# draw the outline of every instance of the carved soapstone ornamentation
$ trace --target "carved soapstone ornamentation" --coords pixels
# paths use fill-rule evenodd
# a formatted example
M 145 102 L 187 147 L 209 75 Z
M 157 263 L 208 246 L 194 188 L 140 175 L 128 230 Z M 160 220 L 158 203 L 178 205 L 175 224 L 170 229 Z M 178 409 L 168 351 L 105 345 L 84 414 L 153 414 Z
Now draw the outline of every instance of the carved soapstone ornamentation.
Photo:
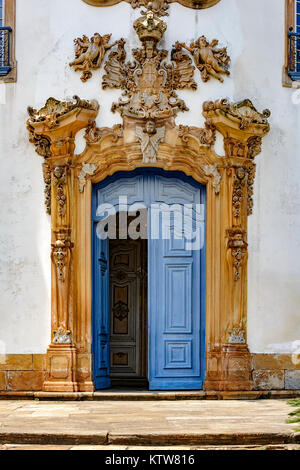
M 177 43 L 179 48 L 184 48 L 192 54 L 196 68 L 200 71 L 203 82 L 208 82 L 212 76 L 221 82 L 225 81 L 221 75 L 230 75 L 229 68 L 230 58 L 227 53 L 227 48 L 217 48 L 218 44 L 218 40 L 214 39 L 211 43 L 208 42 L 205 36 L 201 36 L 194 42 L 192 42 L 189 47 L 184 43 Z
M 145 129 L 139 126 L 136 127 L 136 135 L 141 144 L 141 148 L 143 156 L 143 163 L 149 163 L 156 162 L 156 157 L 158 152 L 159 144 L 164 141 L 165 131 L 165 126 L 158 128 L 156 128 L 154 121 L 150 120 L 146 122 Z
M 52 258 L 56 267 L 57 275 L 57 279 L 62 282 L 65 282 L 66 278 L 66 271 L 69 266 L 71 255 L 71 249 L 73 246 L 68 230 L 60 230 L 56 235 L 56 241 L 52 245 Z
M 216 195 L 220 193 L 220 189 L 221 177 L 220 173 L 219 173 L 217 164 L 214 165 L 204 165 L 204 168 L 203 166 L 204 171 L 207 176 L 213 176 L 213 187 L 215 191 Z
M 48 164 L 44 162 L 43 167 L 43 175 L 45 186 L 44 192 L 45 196 L 45 202 L 46 210 L 47 214 L 51 215 L 51 170 Z
M 192 126 L 187 126 L 179 125 L 178 136 L 184 143 L 188 143 L 189 136 L 196 137 L 201 145 L 213 146 L 215 142 L 216 136 L 215 128 L 208 119 L 205 123 L 205 128 L 200 128 Z
M 248 244 L 246 241 L 246 231 L 241 229 L 240 227 L 235 227 L 227 231 L 228 242 L 227 247 L 230 252 L 231 260 L 233 265 L 234 279 L 236 282 L 240 280 L 241 276 L 241 269 L 247 260 L 248 254 Z
M 246 342 L 244 335 L 245 335 L 245 330 L 239 327 L 235 327 L 227 331 L 230 335 L 228 341 L 228 343 L 233 344 L 245 344 Z
M 123 137 L 123 127 L 119 124 L 115 125 L 111 128 L 106 127 L 102 128 L 98 128 L 96 125 L 96 121 L 91 120 L 88 125 L 84 137 L 88 145 L 97 143 L 106 136 L 111 136 L 112 143 L 116 143 L 119 139 Z
M 71 331 L 66 329 L 62 327 L 57 328 L 59 329 L 53 331 L 54 335 L 53 342 L 55 344 L 70 344 L 72 343 L 71 336 L 70 338 Z
M 80 109 L 80 108 L 89 110 L 97 112 L 99 108 L 99 103 L 95 100 L 89 101 L 80 99 L 76 94 L 73 98 L 73 101 L 60 101 L 52 97 L 47 100 L 45 105 L 39 110 L 32 107 L 28 107 L 27 109 L 29 116 L 29 118 L 27 122 L 27 126 L 31 126 L 32 128 L 39 123 L 43 123 L 50 130 L 58 126 L 60 119 L 77 108 Z
M 124 117 L 140 118 L 146 120 L 167 119 L 175 116 L 180 111 L 188 111 L 184 101 L 179 99 L 175 91 L 177 89 L 188 88 L 192 85 L 186 75 L 186 68 L 174 67 L 166 62 L 168 51 L 157 49 L 157 45 L 166 30 L 166 23 L 149 10 L 134 22 L 134 28 L 142 44 L 142 48 L 132 50 L 134 61 L 125 63 L 125 52 L 123 43 L 119 43 L 120 50 L 119 54 L 120 60 L 116 61 L 116 54 L 112 56 L 105 65 L 107 73 L 103 79 L 102 87 L 119 88 L 123 90 L 123 94 L 118 103 L 112 104 L 112 112 L 118 111 Z
M 248 171 L 247 188 L 248 195 L 247 196 L 247 213 L 248 215 L 252 215 L 253 211 L 253 205 L 254 205 L 253 201 L 254 187 L 254 183 L 256 172 L 256 165 L 252 163 L 248 168 L 247 171 Z
M 111 38 L 111 34 L 101 36 L 99 33 L 95 33 L 90 39 L 85 35 L 81 38 L 77 38 L 74 40 L 75 46 L 75 57 L 74 61 L 70 62 L 70 67 L 74 67 L 75 71 L 82 70 L 81 80 L 85 82 L 92 77 L 92 70 L 99 69 L 103 61 L 106 52 L 114 46 L 116 42 L 112 44 L 108 44 Z
M 239 124 L 239 129 L 246 131 L 251 127 L 258 126 L 260 127 L 259 132 L 264 134 L 268 132 L 270 128 L 268 120 L 271 114 L 269 110 L 267 109 L 260 113 L 256 110 L 253 104 L 249 99 L 246 99 L 237 103 L 230 103 L 225 99 L 220 99 L 214 102 L 208 101 L 203 103 L 203 113 L 205 117 L 210 118 L 214 115 L 224 116 L 232 120 L 238 120 Z M 260 137 L 259 135 L 252 137 Z
M 233 184 L 233 194 L 232 199 L 234 211 L 234 217 L 240 217 L 241 213 L 241 209 L 244 193 L 244 189 L 247 183 L 248 179 L 248 173 L 246 169 L 242 167 L 235 168 L 235 172 Z
M 79 181 L 79 192 L 83 192 L 86 184 L 86 177 L 87 175 L 91 176 L 94 175 L 94 174 L 97 169 L 99 165 L 97 164 L 82 163 L 82 167 L 78 177 Z
M 51 152 L 50 147 L 51 144 L 49 139 L 45 136 L 36 134 L 32 125 L 31 126 L 29 122 L 27 122 L 27 129 L 29 133 L 29 139 L 30 143 L 34 144 L 37 154 L 43 157 L 47 158 L 51 156 Z

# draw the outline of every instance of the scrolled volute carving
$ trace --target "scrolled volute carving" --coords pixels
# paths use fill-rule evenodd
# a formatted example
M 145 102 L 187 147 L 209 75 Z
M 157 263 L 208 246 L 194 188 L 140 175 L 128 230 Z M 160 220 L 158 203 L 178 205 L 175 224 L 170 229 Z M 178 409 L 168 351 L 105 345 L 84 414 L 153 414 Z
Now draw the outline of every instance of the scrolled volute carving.
M 105 127 L 99 129 L 96 125 L 96 121 L 90 120 L 85 133 L 84 137 L 88 145 L 94 144 L 100 142 L 104 137 L 109 136 L 111 137 L 111 142 L 115 143 L 123 137 L 123 126 L 120 124 L 115 125 L 111 128 Z
M 200 128 L 192 126 L 187 126 L 179 125 L 178 130 L 178 136 L 184 143 L 188 143 L 189 136 L 195 137 L 199 141 L 200 145 L 213 146 L 215 142 L 216 136 L 216 130 L 214 125 L 209 120 L 205 122 L 205 128 Z
M 51 144 L 50 139 L 43 135 L 40 135 L 34 132 L 34 127 L 27 120 L 27 129 L 29 133 L 29 142 L 31 143 L 35 146 L 35 150 L 37 154 L 45 158 L 47 158 L 51 157 L 51 148 L 50 150 Z

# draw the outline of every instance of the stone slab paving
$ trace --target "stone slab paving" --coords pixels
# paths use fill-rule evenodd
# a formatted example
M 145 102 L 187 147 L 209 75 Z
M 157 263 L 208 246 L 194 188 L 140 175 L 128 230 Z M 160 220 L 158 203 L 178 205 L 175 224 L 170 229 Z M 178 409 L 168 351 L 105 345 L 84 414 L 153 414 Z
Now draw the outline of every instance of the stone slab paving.
M 292 409 L 285 400 L 273 400 L 243 401 L 239 400 L 221 401 L 131 401 L 127 402 L 109 401 L 102 402 L 96 401 L 60 402 L 1 400 L 0 405 L 0 445 L 11 444 L 27 444 L 106 445 L 170 445 L 224 445 L 237 444 L 241 445 L 252 444 L 300 444 L 300 435 L 293 432 L 295 425 L 286 423 L 287 415 Z

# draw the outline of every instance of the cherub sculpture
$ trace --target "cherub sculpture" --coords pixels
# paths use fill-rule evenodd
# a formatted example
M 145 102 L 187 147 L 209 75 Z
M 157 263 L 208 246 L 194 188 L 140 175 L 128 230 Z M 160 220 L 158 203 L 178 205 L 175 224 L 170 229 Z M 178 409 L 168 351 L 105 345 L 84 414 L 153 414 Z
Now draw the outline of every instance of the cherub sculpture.
M 164 142 L 165 130 L 165 126 L 158 128 L 157 129 L 154 120 L 148 120 L 145 126 L 145 129 L 139 126 L 136 127 L 136 135 L 141 144 L 141 148 L 143 156 L 143 163 L 151 163 L 156 162 L 156 158 L 158 151 L 160 142 Z
M 195 41 L 191 43 L 189 47 L 184 43 L 180 43 L 180 46 L 184 48 L 192 54 L 194 59 L 195 64 L 201 74 L 202 79 L 205 83 L 213 76 L 221 82 L 225 81 L 224 80 L 221 74 L 230 75 L 229 66 L 230 58 L 227 53 L 227 48 L 223 48 L 219 49 L 215 47 L 218 45 L 218 40 L 214 39 L 211 43 L 208 42 L 205 36 L 202 36 Z
M 111 49 L 111 48 L 117 44 L 117 42 L 110 45 L 108 44 L 111 37 L 111 34 L 101 36 L 99 33 L 95 33 L 90 40 L 85 34 L 82 38 L 78 38 L 74 40 L 76 46 L 75 55 L 75 60 L 70 63 L 70 67 L 74 67 L 74 71 L 81 70 L 82 72 L 81 80 L 84 82 L 91 78 L 92 74 L 91 70 L 100 68 L 101 65 L 107 50 Z

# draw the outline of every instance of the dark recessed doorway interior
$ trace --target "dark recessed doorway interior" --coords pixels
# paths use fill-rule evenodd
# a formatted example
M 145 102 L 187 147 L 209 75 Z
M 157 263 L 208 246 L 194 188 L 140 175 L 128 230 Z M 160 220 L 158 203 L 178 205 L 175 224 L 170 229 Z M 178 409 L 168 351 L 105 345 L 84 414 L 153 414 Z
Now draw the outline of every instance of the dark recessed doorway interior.
M 109 239 L 109 262 L 110 284 L 110 375 L 112 387 L 133 387 L 137 389 L 148 389 L 148 330 L 147 307 L 147 284 L 148 280 L 147 271 L 147 254 L 148 244 L 146 239 L 139 238 L 135 240 L 130 238 L 120 239 L 119 217 L 117 217 L 117 239 Z M 130 226 L 131 218 L 127 216 L 127 226 Z M 136 231 L 141 232 L 140 225 Z

